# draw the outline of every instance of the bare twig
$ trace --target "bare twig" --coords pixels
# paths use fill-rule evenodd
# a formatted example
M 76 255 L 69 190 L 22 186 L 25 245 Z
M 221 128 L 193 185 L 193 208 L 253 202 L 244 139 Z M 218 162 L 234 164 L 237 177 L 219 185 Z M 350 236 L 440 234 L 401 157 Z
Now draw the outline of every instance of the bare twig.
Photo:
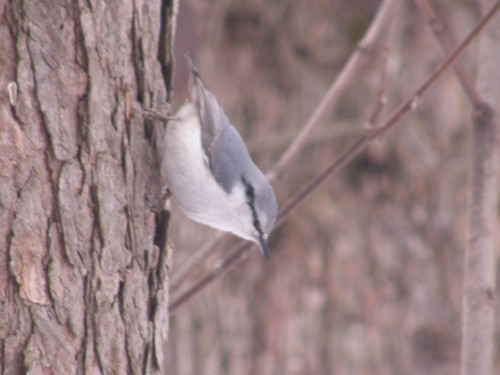
M 441 75 L 441 74 L 452 66 L 460 55 L 478 35 L 494 16 L 500 8 L 500 1 L 498 1 L 486 15 L 481 20 L 478 24 L 465 39 L 449 56 L 431 76 L 410 96 L 410 100 L 407 100 L 400 105 L 386 121 L 386 123 L 377 130 L 374 135 L 377 136 L 381 135 L 394 126 L 403 114 L 414 107 L 421 97 L 435 82 Z
M 440 46 L 445 55 L 449 55 L 453 50 L 453 45 L 452 43 L 445 33 L 443 24 L 436 14 L 429 1 L 427 0 L 414 0 L 417 6 L 423 14 Z M 481 105 L 482 101 L 476 89 L 471 80 L 462 68 L 458 62 L 453 67 L 462 85 L 464 90 L 474 106 L 478 109 Z
M 366 58 L 366 51 L 372 48 L 387 22 L 388 18 L 399 2 L 391 0 L 385 0 L 379 8 L 375 17 L 363 38 L 358 44 L 357 48 L 344 66 L 342 70 L 333 83 L 298 134 L 271 170 L 266 175 L 271 182 L 280 176 L 293 159 L 302 149 L 309 138 L 311 133 L 326 113 L 337 100 L 342 92 L 350 83 L 355 76 L 357 70 Z
M 337 100 L 341 94 L 355 76 L 355 74 L 365 61 L 367 57 L 366 51 L 372 49 L 377 39 L 383 30 L 391 13 L 397 5 L 397 1 L 393 0 L 385 0 L 380 6 L 369 28 L 353 53 L 320 102 L 302 128 L 302 129 L 272 169 L 267 172 L 268 180 L 271 182 L 278 177 L 302 149 L 307 141 L 310 137 L 313 130 L 319 123 L 321 119 L 325 114 Z M 173 277 L 176 287 L 210 254 L 218 241 L 210 241 L 193 256 L 192 260 L 188 261 L 180 270 L 174 273 Z
M 236 249 L 233 250 L 230 255 L 218 261 L 209 273 L 202 278 L 190 288 L 169 304 L 169 311 L 171 314 L 181 305 L 202 289 L 213 281 L 222 273 L 234 265 L 245 254 L 247 249 L 251 247 L 252 243 L 248 242 L 241 242 Z
M 388 47 L 384 47 L 382 52 L 381 75 L 379 88 L 377 97 L 377 101 L 373 111 L 370 117 L 364 126 L 367 131 L 371 131 L 377 124 L 380 117 L 382 111 L 384 107 L 387 102 L 387 63 L 389 51 Z
M 310 194 L 314 191 L 329 177 L 337 173 L 375 138 L 384 134 L 396 125 L 403 115 L 415 108 L 415 104 L 430 88 L 445 71 L 450 68 L 458 57 L 493 17 L 500 8 L 500 0 L 481 20 L 467 37 L 420 87 L 419 87 L 398 107 L 391 113 L 383 125 L 375 128 L 373 132 L 362 134 L 335 160 L 322 172 L 293 198 L 287 204 L 281 211 L 278 217 L 276 226 L 281 225 L 292 212 L 301 205 Z M 234 266 L 244 253 L 252 245 L 247 243 L 241 245 L 220 261 L 216 265 L 208 274 L 179 296 L 173 300 L 169 308 L 171 312 L 194 295 L 200 290 L 215 280 L 220 274 Z
M 458 57 L 486 25 L 500 8 L 500 0 L 485 16 L 467 37 L 421 86 L 411 95 L 397 108 L 392 112 L 383 124 L 372 131 L 359 136 L 347 149 L 308 185 L 291 200 L 288 203 L 280 212 L 279 221 L 283 220 L 296 208 L 302 203 L 304 199 L 322 183 L 328 177 L 336 173 L 351 160 L 373 139 L 383 134 L 396 125 L 402 116 L 415 107 L 415 103 L 419 101 L 420 99 L 446 70 L 452 66 L 454 62 Z
M 202 262 L 203 262 L 217 245 L 220 241 L 220 240 L 226 236 L 226 232 L 217 232 L 211 240 L 206 243 L 179 268 L 173 275 L 171 279 L 170 286 L 171 291 L 174 291 L 180 287 L 182 283 L 186 280 L 188 275 Z

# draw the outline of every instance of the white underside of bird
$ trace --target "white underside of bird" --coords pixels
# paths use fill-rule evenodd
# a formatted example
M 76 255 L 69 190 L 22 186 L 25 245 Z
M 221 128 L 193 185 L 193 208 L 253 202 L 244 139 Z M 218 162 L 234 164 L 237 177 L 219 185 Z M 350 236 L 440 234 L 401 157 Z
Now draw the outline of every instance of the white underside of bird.
M 241 220 L 252 216 L 249 207 L 246 203 L 245 190 L 239 185 L 235 185 L 229 194 L 217 183 L 209 167 L 209 161 L 202 146 L 200 125 L 195 106 L 191 103 L 186 103 L 176 114 L 177 120 L 168 122 L 165 143 L 167 155 L 163 162 L 167 177 L 168 187 L 172 194 L 173 200 L 181 209 L 186 216 L 193 220 L 220 230 L 230 232 L 242 238 L 249 240 L 256 240 L 248 234 L 254 232 L 250 220 Z M 171 171 L 176 171 L 174 175 Z

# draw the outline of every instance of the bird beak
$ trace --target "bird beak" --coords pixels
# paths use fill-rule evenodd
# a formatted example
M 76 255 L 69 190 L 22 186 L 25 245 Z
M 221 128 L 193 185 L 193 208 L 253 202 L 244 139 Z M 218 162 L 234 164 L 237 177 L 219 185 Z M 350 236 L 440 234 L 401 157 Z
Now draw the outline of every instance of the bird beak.
M 268 247 L 265 241 L 262 237 L 259 237 L 259 246 L 261 251 L 267 260 L 270 256 Z

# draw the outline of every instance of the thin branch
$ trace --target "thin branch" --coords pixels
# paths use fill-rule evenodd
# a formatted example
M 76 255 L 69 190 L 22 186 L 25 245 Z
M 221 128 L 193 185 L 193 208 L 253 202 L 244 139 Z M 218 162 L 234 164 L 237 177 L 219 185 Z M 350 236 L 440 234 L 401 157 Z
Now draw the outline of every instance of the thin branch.
M 383 30 L 391 13 L 399 3 L 394 0 L 385 0 L 380 6 L 373 20 L 365 34 L 355 50 L 320 102 L 302 128 L 300 132 L 271 170 L 267 171 L 267 178 L 271 182 L 277 178 L 291 162 L 296 155 L 301 151 L 307 141 L 310 137 L 313 130 L 319 123 L 321 119 L 337 100 L 344 90 L 356 76 L 355 74 L 365 61 L 367 57 L 366 52 L 372 48 Z M 198 251 L 188 263 L 183 266 L 181 270 L 175 272 L 173 278 L 177 286 L 202 262 L 206 259 L 216 245 L 218 241 L 211 241 Z
M 237 261 L 241 259 L 243 255 L 247 253 L 246 251 L 251 247 L 252 243 L 248 242 L 241 242 L 236 249 L 233 250 L 230 255 L 218 261 L 209 273 L 202 278 L 190 288 L 169 304 L 169 312 L 171 314 L 181 305 L 202 289 L 213 281 L 221 274 L 232 266 L 236 264 Z
M 278 217 L 276 227 L 280 226 L 294 210 L 298 208 L 312 192 L 316 190 L 327 178 L 336 174 L 350 161 L 356 156 L 374 139 L 379 136 L 384 134 L 398 123 L 398 122 L 406 113 L 415 108 L 415 104 L 430 88 L 445 71 L 450 68 L 458 57 L 493 17 L 500 8 L 500 0 L 481 20 L 469 35 L 420 87 L 415 90 L 402 104 L 391 113 L 383 125 L 361 135 L 335 160 L 322 172 L 293 198 L 287 204 L 281 211 Z M 251 243 L 244 243 L 216 264 L 216 265 L 207 275 L 197 282 L 186 291 L 172 301 L 169 310 L 172 312 L 203 288 L 212 282 L 225 271 L 229 269 L 238 262 L 247 249 L 251 247 Z
M 366 52 L 372 48 L 387 22 L 388 18 L 399 2 L 392 0 L 385 0 L 380 6 L 369 28 L 363 38 L 358 44 L 357 48 L 344 66 L 342 70 L 333 83 L 298 134 L 271 170 L 266 174 L 271 183 L 282 174 L 284 170 L 299 153 L 305 145 L 315 127 L 319 124 L 321 119 L 338 99 L 340 95 L 344 90 L 356 76 L 357 69 L 361 66 L 363 61 L 367 58 Z
M 381 75 L 379 88 L 377 96 L 377 101 L 373 111 L 369 119 L 364 126 L 366 130 L 374 129 L 379 120 L 382 111 L 387 102 L 387 66 L 389 50 L 388 47 L 384 47 L 382 51 Z
M 218 232 L 193 255 L 183 264 L 180 267 L 172 276 L 170 284 L 170 290 L 174 291 L 178 289 L 191 273 L 200 263 L 204 261 L 221 240 L 223 238 L 227 235 L 225 232 Z
M 452 43 L 445 33 L 443 24 L 435 12 L 428 0 L 414 0 L 421 13 L 422 13 L 440 46 L 445 55 L 449 55 L 453 50 L 453 45 Z M 482 105 L 482 101 L 472 81 L 462 68 L 458 62 L 453 67 L 464 90 L 475 108 L 480 108 Z
M 384 125 L 377 129 L 374 135 L 376 137 L 381 135 L 394 126 L 397 122 L 408 110 L 413 109 L 416 105 L 422 96 L 435 82 L 441 75 L 441 74 L 452 66 L 456 60 L 476 37 L 494 16 L 500 8 L 500 1 L 498 1 L 486 15 L 481 20 L 478 24 L 465 39 L 449 56 L 433 74 L 411 95 L 409 99 L 402 103 L 389 117 Z

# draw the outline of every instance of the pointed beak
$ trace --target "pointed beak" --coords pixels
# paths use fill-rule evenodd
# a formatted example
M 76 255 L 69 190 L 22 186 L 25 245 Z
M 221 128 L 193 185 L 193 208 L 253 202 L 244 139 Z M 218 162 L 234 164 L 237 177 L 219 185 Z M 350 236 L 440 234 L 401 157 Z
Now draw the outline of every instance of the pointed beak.
M 261 251 L 267 260 L 270 256 L 268 247 L 266 243 L 264 238 L 260 237 L 259 238 L 259 246 Z

